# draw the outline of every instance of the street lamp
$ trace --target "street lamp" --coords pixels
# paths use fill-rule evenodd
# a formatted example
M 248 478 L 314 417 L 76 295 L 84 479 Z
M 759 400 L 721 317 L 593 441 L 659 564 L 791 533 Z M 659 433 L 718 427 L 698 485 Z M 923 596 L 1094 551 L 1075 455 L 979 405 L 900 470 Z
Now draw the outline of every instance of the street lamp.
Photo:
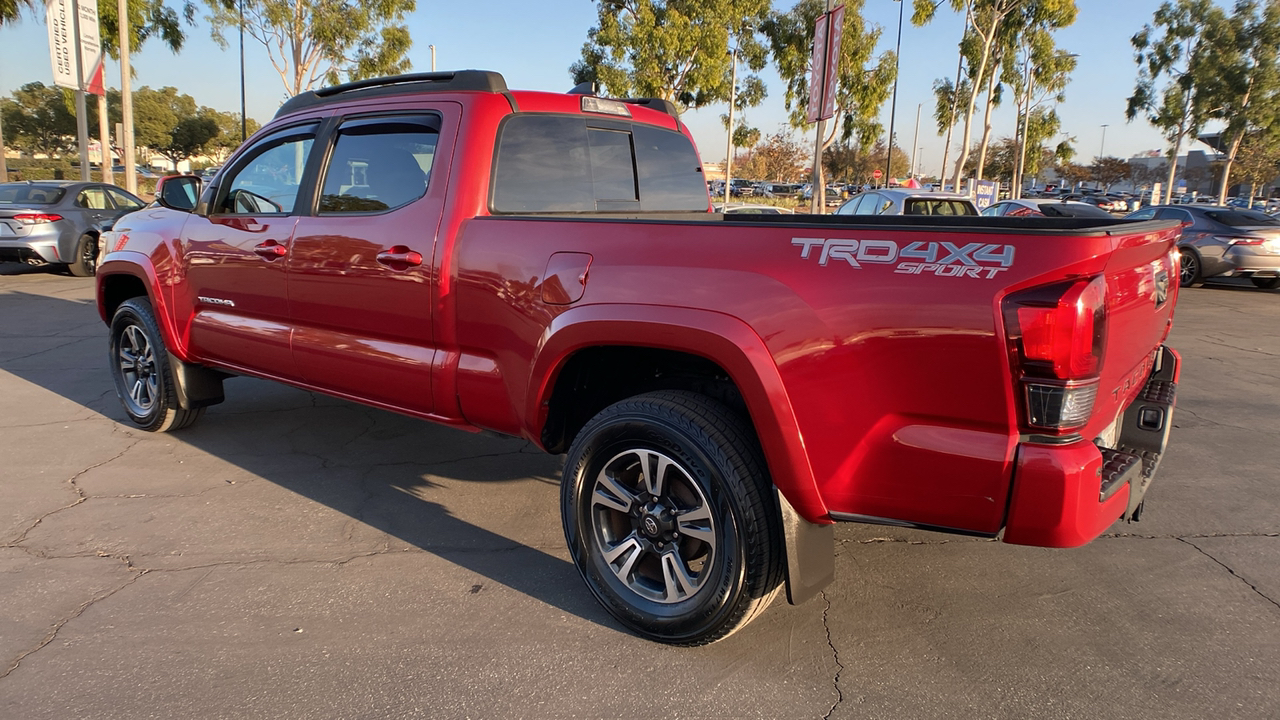
M 900 8 L 895 55 L 895 76 L 891 106 L 891 117 L 888 136 L 888 145 L 886 155 L 886 163 L 884 177 L 886 187 L 890 178 L 890 171 L 894 138 L 894 130 L 896 110 L 896 99 L 898 80 L 898 69 L 900 65 L 900 55 L 904 7 L 906 0 L 893 0 L 899 3 Z
M 1105 149 L 1105 141 L 1106 129 L 1108 126 L 1108 124 L 1101 124 L 1102 132 L 1102 136 L 1100 148 L 1099 159 L 1100 161 L 1105 155 L 1104 151 Z

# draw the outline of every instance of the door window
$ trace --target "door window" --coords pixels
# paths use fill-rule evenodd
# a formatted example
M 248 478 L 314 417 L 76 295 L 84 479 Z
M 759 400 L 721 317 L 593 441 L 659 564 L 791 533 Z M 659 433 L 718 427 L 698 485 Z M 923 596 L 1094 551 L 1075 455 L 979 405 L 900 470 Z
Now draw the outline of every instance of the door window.
M 314 138 L 314 125 L 266 138 L 248 152 L 226 178 L 219 193 L 216 212 L 232 214 L 288 214 L 294 210 Z
M 103 188 L 97 187 L 91 187 L 81 191 L 76 200 L 76 205 L 82 208 L 99 210 L 112 209 L 107 196 Z
M 432 117 L 417 118 L 370 118 L 347 123 L 341 128 L 327 167 L 318 206 L 320 214 L 375 213 L 402 207 L 424 196 L 428 185 L 438 138 L 438 120 Z
M 144 205 L 140 200 L 122 191 L 109 187 L 105 190 L 114 202 L 116 207 L 121 210 L 130 211 L 141 209 Z

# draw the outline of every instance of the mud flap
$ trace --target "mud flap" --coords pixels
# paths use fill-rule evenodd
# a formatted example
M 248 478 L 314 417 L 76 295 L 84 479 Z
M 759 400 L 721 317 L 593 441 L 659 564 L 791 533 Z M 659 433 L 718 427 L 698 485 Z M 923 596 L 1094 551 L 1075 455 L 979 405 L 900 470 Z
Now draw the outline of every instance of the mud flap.
M 1131 456 L 1133 460 L 1126 481 L 1130 489 L 1128 505 L 1121 518 L 1132 523 L 1139 520 L 1144 506 L 1145 495 L 1153 480 L 1168 442 L 1176 399 L 1177 382 L 1180 359 L 1170 348 L 1160 347 L 1156 367 L 1137 399 L 1127 408 L 1122 418 L 1116 453 Z
M 175 383 L 175 389 L 179 405 L 187 410 L 219 404 L 224 401 L 223 380 L 230 375 L 202 366 L 189 364 L 180 360 L 171 353 L 168 353 L 169 364 Z
M 798 514 L 781 493 L 774 488 L 781 514 L 787 568 L 786 581 L 787 599 L 790 604 L 798 605 L 814 597 L 834 579 L 834 524 L 821 525 L 809 522 Z

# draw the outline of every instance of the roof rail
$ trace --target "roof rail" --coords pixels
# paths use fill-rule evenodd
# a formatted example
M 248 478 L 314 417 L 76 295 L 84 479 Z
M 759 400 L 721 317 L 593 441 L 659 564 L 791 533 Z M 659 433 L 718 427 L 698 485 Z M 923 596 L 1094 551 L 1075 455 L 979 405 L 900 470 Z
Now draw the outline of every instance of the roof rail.
M 639 105 L 651 108 L 670 115 L 679 119 L 679 112 L 677 107 L 671 102 L 662 98 L 627 98 L 621 100 L 621 102 Z
M 496 93 L 507 93 L 508 89 L 503 76 L 497 72 L 476 70 L 461 70 L 452 72 L 413 73 L 394 76 L 364 79 L 301 93 L 285 102 L 276 112 L 277 117 L 315 106 L 355 98 L 430 92 L 449 92 L 472 91 Z

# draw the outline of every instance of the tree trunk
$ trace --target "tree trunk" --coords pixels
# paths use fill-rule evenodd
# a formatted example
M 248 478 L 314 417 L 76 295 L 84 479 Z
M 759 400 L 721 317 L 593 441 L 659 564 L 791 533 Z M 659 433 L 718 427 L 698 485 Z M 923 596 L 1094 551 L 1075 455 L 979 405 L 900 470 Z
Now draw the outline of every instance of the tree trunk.
M 979 154 L 975 177 L 979 180 L 984 180 L 984 172 L 992 126 L 992 112 L 994 104 L 993 93 L 995 85 L 995 75 L 993 71 L 988 80 L 984 112 L 984 127 L 979 150 Z
M 996 29 L 999 23 L 999 17 L 993 17 L 989 33 L 983 37 L 983 52 L 977 74 L 973 76 L 972 88 L 965 116 L 964 131 L 962 138 L 963 143 L 953 176 L 953 188 L 956 192 L 960 192 L 960 180 L 963 174 L 964 165 L 967 161 L 969 152 L 969 141 L 971 134 L 973 117 L 976 110 L 976 89 L 986 77 L 987 70 L 994 43 L 996 38 Z
M 0 126 L 0 183 L 8 181 L 7 172 L 6 147 L 3 140 L 3 129 L 1 124 Z
M 1232 168 L 1245 134 L 1244 128 L 1241 128 L 1236 134 L 1232 141 L 1225 164 L 1222 169 L 1222 175 L 1220 181 L 1218 204 L 1225 205 L 1228 190 L 1230 186 L 1230 175 Z

